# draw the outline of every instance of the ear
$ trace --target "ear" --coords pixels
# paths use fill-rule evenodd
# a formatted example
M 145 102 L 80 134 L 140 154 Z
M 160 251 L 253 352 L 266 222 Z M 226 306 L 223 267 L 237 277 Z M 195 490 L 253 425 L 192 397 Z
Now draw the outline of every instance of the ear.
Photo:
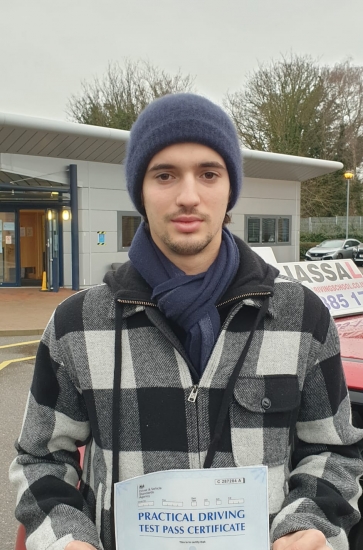
M 147 216 L 145 208 L 143 192 L 143 190 L 141 190 L 141 202 L 142 208 L 144 212 L 143 216 L 144 218 L 144 220 L 148 228 L 148 223 Z

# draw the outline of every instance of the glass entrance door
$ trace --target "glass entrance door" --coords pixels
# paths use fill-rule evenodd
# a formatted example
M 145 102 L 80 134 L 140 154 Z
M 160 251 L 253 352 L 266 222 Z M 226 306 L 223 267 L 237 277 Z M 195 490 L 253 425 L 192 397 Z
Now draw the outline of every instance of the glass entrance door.
M 15 212 L 0 212 L 0 286 L 15 286 L 17 283 L 17 260 L 16 223 L 16 216 Z
M 58 293 L 59 287 L 59 235 L 58 212 L 49 208 L 46 212 L 46 263 L 47 289 Z

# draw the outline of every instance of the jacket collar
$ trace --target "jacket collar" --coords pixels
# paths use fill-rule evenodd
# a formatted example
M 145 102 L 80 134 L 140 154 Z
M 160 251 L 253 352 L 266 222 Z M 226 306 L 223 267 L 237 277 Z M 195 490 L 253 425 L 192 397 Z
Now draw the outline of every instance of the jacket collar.
M 276 268 L 268 264 L 238 237 L 234 236 L 240 255 L 240 263 L 236 276 L 227 290 L 217 303 L 218 308 L 230 305 L 239 300 L 243 300 L 245 303 L 259 308 L 265 296 L 273 296 L 274 282 L 279 273 Z M 115 300 L 128 305 L 124 309 L 124 316 L 128 316 L 148 306 L 158 307 L 156 302 L 151 299 L 152 289 L 141 276 L 129 260 L 118 268 L 116 273 L 109 271 L 105 276 L 104 281 L 110 288 Z M 270 299 L 269 315 L 274 315 L 273 299 Z

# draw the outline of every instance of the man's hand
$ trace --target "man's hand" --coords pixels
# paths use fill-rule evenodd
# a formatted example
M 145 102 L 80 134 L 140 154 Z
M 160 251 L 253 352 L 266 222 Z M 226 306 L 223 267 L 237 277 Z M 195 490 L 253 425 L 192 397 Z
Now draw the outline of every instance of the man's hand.
M 64 550 L 96 550 L 96 548 L 90 544 L 85 542 L 79 541 L 73 541 L 69 543 L 68 543 Z
M 327 550 L 328 547 L 326 543 L 326 539 L 324 535 L 321 531 L 314 529 L 309 529 L 311 530 L 299 531 L 286 535 L 276 540 L 273 546 L 273 550 Z

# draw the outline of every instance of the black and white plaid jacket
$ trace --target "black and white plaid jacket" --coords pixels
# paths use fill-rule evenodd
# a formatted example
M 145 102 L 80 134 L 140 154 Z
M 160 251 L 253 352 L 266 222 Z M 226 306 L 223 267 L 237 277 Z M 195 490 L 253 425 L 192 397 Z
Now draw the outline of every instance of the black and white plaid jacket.
M 225 387 L 245 344 L 262 300 L 269 295 L 269 308 L 262 324 L 256 331 L 236 384 L 226 427 L 211 466 L 220 467 L 265 464 L 269 466 L 269 499 L 272 541 L 290 532 L 315 527 L 323 532 L 335 550 L 348 550 L 347 532 L 358 520 L 359 477 L 363 474 L 363 466 L 356 443 L 362 439 L 363 433 L 350 424 L 350 405 L 341 365 L 338 338 L 333 320 L 319 298 L 297 282 L 279 275 L 237 238 L 241 256 L 241 265 L 235 280 L 218 305 L 223 327 L 200 381 L 184 350 L 182 334 L 166 320 L 150 298 L 151 290 L 129 262 L 121 267 L 115 277 L 108 276 L 108 283 L 77 293 L 58 306 L 41 340 L 22 430 L 17 445 L 19 454 L 11 467 L 11 478 L 18 486 L 17 518 L 27 527 L 27 550 L 62 550 L 72 540 L 87 541 L 100 550 L 112 548 L 111 498 L 113 481 L 160 470 L 203 467 Z M 83 473 L 80 472 L 77 447 L 86 445 Z M 115 332 L 115 311 L 120 327 Z M 80 491 L 76 488 L 81 474 Z

